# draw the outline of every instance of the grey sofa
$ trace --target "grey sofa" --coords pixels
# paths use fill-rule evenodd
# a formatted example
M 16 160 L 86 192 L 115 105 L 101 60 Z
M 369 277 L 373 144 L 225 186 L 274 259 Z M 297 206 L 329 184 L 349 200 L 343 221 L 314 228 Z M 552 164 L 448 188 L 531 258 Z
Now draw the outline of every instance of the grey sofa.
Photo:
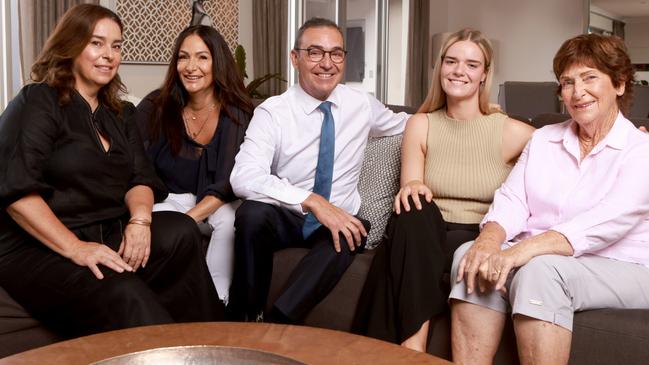
M 577 313 L 574 322 L 574 332 L 570 360 L 571 364 L 643 364 L 649 360 L 649 310 L 615 310 L 603 309 Z M 398 187 L 400 136 L 370 140 L 368 145 L 359 187 L 361 191 L 363 205 L 360 213 L 372 222 L 370 242 L 375 243 L 379 241 L 390 213 L 392 199 Z M 370 250 L 358 255 L 339 283 L 327 297 L 312 310 L 305 320 L 306 325 L 346 331 L 350 330 L 359 297 L 374 253 Z M 0 357 L 57 341 L 61 338 L 38 323 L 0 288 Z M 295 248 L 278 251 L 275 256 L 272 282 L 268 304 L 273 303 L 293 268 L 306 253 L 305 249 Z M 431 327 L 428 353 L 450 359 L 449 315 L 445 313 L 434 319 Z M 496 364 L 518 364 L 513 328 L 508 325 L 496 358 Z

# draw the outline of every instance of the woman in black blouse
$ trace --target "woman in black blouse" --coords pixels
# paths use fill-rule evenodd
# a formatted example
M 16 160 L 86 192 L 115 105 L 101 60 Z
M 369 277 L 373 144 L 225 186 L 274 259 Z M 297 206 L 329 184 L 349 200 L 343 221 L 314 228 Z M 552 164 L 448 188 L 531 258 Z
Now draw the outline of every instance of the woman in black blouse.
M 0 285 L 35 317 L 66 335 L 78 335 L 134 326 L 182 321 L 200 321 L 221 319 L 222 309 L 200 251 L 200 234 L 191 220 L 183 215 L 171 212 L 151 213 L 154 197 L 161 201 L 167 194 L 146 156 L 134 121 L 135 107 L 118 99 L 118 92 L 125 90 L 116 71 L 121 61 L 122 27 L 120 19 L 110 10 L 94 5 L 79 5 L 69 10 L 61 19 L 32 69 L 31 76 L 36 83 L 25 86 L 0 117 L 0 247 Z
M 221 300 L 227 304 L 233 264 L 234 214 L 239 204 L 229 183 L 229 177 L 234 164 L 234 158 L 243 140 L 253 107 L 247 94 L 231 53 L 222 36 L 212 27 L 197 25 L 183 30 L 176 40 L 166 78 L 161 88 L 148 95 L 138 106 L 138 121 L 149 156 L 153 162 L 157 172 L 170 191 L 168 198 L 162 203 L 154 205 L 154 211 L 171 210 L 185 213 L 198 223 L 206 221 L 213 229 L 207 253 L 208 267 Z

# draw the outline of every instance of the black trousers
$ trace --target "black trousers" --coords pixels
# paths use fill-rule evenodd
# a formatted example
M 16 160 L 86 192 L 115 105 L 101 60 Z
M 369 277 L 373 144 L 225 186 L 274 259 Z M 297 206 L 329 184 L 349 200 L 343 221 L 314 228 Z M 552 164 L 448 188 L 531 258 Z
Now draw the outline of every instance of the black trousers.
M 300 320 L 333 289 L 353 260 L 356 252 L 362 252 L 364 243 L 354 251 L 349 250 L 346 239 L 340 234 L 341 253 L 334 250 L 331 232 L 322 225 L 305 241 L 302 236 L 303 216 L 282 207 L 255 201 L 244 201 L 237 211 L 235 221 L 235 261 L 233 281 L 231 286 L 228 312 L 235 320 L 255 320 L 264 310 L 271 282 L 274 252 L 285 248 L 294 247 L 310 248 L 309 252 L 298 264 L 290 276 L 282 293 L 274 304 L 274 309 L 289 321 L 296 322 Z M 369 222 L 364 221 L 365 228 L 369 231 Z
M 386 229 L 386 237 L 377 250 L 358 305 L 353 327 L 353 332 L 399 344 L 416 333 L 424 322 L 448 309 L 447 300 L 450 291 L 449 276 L 454 251 L 463 243 L 475 239 L 479 233 L 478 224 L 461 224 L 445 222 L 435 202 L 428 203 L 422 198 L 422 210 L 412 209 L 399 215 L 393 213 Z M 410 206 L 415 207 L 411 199 Z
M 184 214 L 173 212 L 155 212 L 152 217 L 151 232 L 151 253 L 146 268 L 139 269 L 134 273 L 118 273 L 104 266 L 99 267 L 105 278 L 99 281 L 87 267 L 79 266 L 32 238 L 28 238 L 20 248 L 0 257 L 0 285 L 19 303 L 37 319 L 66 336 L 77 336 L 129 327 L 176 322 L 207 321 L 223 320 L 223 305 L 219 299 L 208 271 L 200 245 L 201 236 L 194 221 Z M 102 243 L 117 251 L 121 240 L 127 217 L 123 217 L 72 231 L 82 240 Z

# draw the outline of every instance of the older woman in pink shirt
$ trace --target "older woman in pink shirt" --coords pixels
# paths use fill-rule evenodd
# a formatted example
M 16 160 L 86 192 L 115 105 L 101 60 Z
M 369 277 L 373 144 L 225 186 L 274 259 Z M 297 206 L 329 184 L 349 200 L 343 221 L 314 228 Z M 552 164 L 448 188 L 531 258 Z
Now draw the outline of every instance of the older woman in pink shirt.
M 570 350 L 573 312 L 598 308 L 649 308 L 649 147 L 649 136 L 635 128 L 623 115 L 632 102 L 633 69 L 622 39 L 591 34 L 578 36 L 565 42 L 554 58 L 554 71 L 560 83 L 560 94 L 572 118 L 565 122 L 545 127 L 535 132 L 505 183 L 496 192 L 492 206 L 482 222 L 482 231 L 477 239 L 460 247 L 455 253 L 452 275 L 456 279 L 450 296 L 452 305 L 452 345 L 454 362 L 470 364 L 491 363 L 499 343 L 507 312 L 512 312 L 521 363 L 567 363 Z

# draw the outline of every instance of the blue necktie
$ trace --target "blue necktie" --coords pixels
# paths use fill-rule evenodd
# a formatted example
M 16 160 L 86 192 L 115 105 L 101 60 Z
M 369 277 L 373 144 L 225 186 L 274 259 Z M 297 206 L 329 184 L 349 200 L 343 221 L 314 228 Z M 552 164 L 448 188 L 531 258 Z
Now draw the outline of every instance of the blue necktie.
M 318 158 L 315 177 L 313 192 L 320 195 L 329 200 L 331 192 L 335 144 L 335 126 L 331 110 L 331 102 L 325 101 L 317 107 L 323 112 L 324 118 L 321 129 Z M 304 239 L 308 238 L 321 224 L 311 212 L 306 217 L 304 222 L 302 231 Z

